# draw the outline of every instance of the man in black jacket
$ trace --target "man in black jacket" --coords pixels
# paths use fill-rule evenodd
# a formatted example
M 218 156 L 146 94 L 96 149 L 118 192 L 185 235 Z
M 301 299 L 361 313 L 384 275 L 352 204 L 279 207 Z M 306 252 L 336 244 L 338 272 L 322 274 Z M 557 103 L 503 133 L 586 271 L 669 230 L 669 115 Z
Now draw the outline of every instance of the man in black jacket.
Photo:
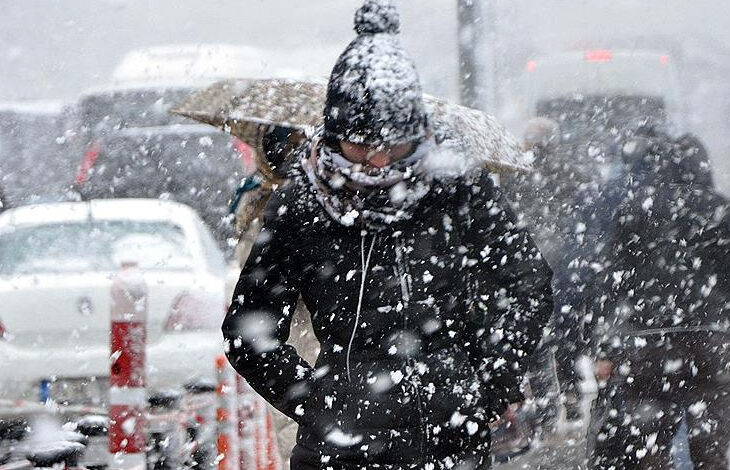
M 698 141 L 688 135 L 676 141 L 652 128 L 628 141 L 625 147 L 632 169 L 626 183 L 623 199 L 614 215 L 614 228 L 605 247 L 601 317 L 596 326 L 598 378 L 604 383 L 594 408 L 589 436 L 589 458 L 594 469 L 627 468 L 658 469 L 672 468 L 671 443 L 684 417 L 689 429 L 690 451 L 695 468 L 727 468 L 730 437 L 730 341 L 729 337 L 727 266 L 730 259 L 730 229 L 727 203 L 712 187 L 707 157 Z
M 223 327 L 227 354 L 233 366 L 269 402 L 299 423 L 299 433 L 291 464 L 293 469 L 450 468 L 461 464 L 483 469 L 489 464 L 489 422 L 500 415 L 518 392 L 527 357 L 531 354 L 552 311 L 551 272 L 526 232 L 516 227 L 514 218 L 489 176 L 480 168 L 460 177 L 432 174 L 428 159 L 441 156 L 430 132 L 415 66 L 397 41 L 398 15 L 390 1 L 368 0 L 355 16 L 358 35 L 336 63 L 328 89 L 324 128 L 302 148 L 301 161 L 293 166 L 288 184 L 274 193 L 266 210 L 264 227 L 243 270 Z M 313 368 L 285 343 L 296 301 L 300 295 L 310 314 L 322 349 Z

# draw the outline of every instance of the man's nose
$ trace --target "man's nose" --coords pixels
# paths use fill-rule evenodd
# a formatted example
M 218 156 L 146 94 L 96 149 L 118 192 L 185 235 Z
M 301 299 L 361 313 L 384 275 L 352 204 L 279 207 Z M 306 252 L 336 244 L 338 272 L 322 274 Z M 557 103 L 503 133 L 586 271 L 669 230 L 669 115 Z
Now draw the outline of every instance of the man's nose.
M 368 164 L 371 166 L 379 169 L 389 165 L 391 163 L 391 159 L 386 152 L 382 151 L 381 152 L 377 152 L 368 159 Z

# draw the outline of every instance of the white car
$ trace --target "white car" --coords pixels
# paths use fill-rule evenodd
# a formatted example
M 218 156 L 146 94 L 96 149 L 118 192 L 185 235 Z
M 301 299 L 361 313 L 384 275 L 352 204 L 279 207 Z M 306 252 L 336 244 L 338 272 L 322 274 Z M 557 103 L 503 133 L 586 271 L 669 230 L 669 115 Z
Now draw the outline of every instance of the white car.
M 147 389 L 179 387 L 192 378 L 213 376 L 215 356 L 222 352 L 222 337 L 219 331 L 225 308 L 225 261 L 210 232 L 196 213 L 187 206 L 167 201 L 138 199 L 114 199 L 85 202 L 42 204 L 12 209 L 0 214 L 0 399 L 40 401 L 42 383 L 56 402 L 105 405 L 110 362 L 110 286 L 122 262 L 136 262 L 148 287 L 147 356 Z

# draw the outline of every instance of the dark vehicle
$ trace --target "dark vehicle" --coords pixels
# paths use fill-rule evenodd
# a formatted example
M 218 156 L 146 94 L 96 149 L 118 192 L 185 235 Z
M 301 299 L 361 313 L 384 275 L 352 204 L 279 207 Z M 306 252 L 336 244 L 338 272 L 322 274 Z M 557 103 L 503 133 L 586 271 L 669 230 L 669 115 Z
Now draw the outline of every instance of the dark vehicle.
M 681 108 L 677 72 L 668 54 L 655 51 L 614 51 L 601 49 L 555 55 L 529 61 L 527 65 L 526 92 L 529 107 L 533 115 L 554 119 L 561 127 L 561 153 L 570 159 L 577 180 L 585 184 L 602 183 L 613 178 L 620 159 L 616 146 L 623 130 L 641 120 L 649 119 L 660 125 L 678 124 L 678 115 Z
M 67 183 L 73 174 L 75 163 L 69 154 L 66 131 L 67 117 L 66 109 L 58 102 L 15 102 L 0 104 L 0 190 L 3 194 L 3 202 L 10 206 L 15 206 L 63 198 Z
M 81 97 L 77 109 L 78 117 L 82 132 L 93 136 L 110 132 L 124 128 L 153 127 L 190 123 L 188 120 L 168 113 L 169 109 L 193 92 L 197 91 L 197 87 L 167 86 L 150 85 L 149 87 L 124 87 L 105 89 L 88 92 Z
M 229 248 L 227 241 L 235 232 L 227 217 L 229 200 L 243 177 L 250 172 L 253 164 L 250 149 L 241 142 L 208 126 L 196 124 L 189 120 L 168 114 L 169 109 L 196 89 L 183 87 L 169 88 L 150 87 L 113 90 L 87 94 L 81 100 L 77 110 L 84 149 L 78 149 L 83 155 L 73 184 L 83 199 L 118 198 L 159 198 L 173 200 L 193 207 L 210 227 L 222 248 Z

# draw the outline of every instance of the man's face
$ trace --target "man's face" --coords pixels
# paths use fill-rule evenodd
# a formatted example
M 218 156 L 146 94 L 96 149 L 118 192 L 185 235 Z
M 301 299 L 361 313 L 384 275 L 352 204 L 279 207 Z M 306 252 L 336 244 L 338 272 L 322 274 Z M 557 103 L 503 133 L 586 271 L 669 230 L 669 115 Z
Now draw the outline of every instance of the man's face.
M 414 144 L 410 143 L 389 147 L 385 146 L 373 147 L 341 141 L 340 146 L 342 151 L 342 155 L 350 162 L 379 169 L 387 166 L 410 155 L 414 148 Z

